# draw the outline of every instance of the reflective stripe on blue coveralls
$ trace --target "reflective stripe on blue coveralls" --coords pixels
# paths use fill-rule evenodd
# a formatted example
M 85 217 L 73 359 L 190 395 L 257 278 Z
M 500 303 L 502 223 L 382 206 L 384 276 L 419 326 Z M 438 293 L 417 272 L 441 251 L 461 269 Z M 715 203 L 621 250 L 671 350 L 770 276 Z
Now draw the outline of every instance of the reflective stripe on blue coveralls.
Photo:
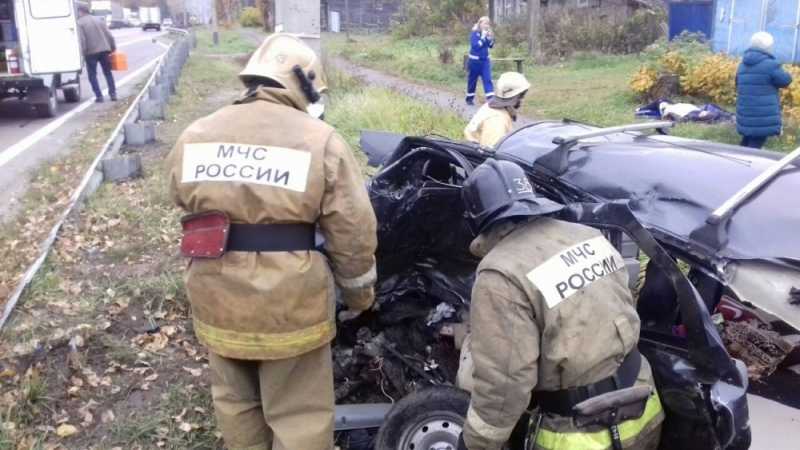
M 481 78 L 484 90 L 484 93 L 487 98 L 493 96 L 493 87 L 491 71 L 491 63 L 489 57 L 489 49 L 493 47 L 494 41 L 488 37 L 482 36 L 480 31 L 473 31 L 470 35 L 470 50 L 468 56 L 469 60 L 468 67 L 468 80 L 466 96 L 470 101 L 475 95 L 478 78 Z

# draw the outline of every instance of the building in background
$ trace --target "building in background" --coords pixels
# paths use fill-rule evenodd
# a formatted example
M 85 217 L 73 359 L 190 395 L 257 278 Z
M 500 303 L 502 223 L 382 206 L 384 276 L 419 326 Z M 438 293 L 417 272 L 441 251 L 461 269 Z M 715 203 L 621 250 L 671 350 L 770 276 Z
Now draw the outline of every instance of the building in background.
M 569 14 L 577 20 L 601 20 L 606 23 L 617 24 L 622 23 L 634 13 L 643 8 L 650 9 L 663 7 L 664 0 L 540 0 L 542 14 Z M 490 0 L 489 4 L 493 19 L 497 21 L 505 21 L 525 18 L 527 14 L 527 0 Z
M 347 31 L 348 24 L 351 30 L 372 31 L 386 31 L 391 25 L 393 18 L 401 11 L 402 0 L 322 0 L 321 8 L 322 12 L 323 27 L 324 31 L 336 31 L 337 16 L 340 31 Z
M 749 47 L 751 36 L 758 31 L 766 31 L 772 34 L 775 39 L 774 55 L 782 62 L 800 62 L 800 0 L 716 0 L 712 28 L 712 47 L 717 51 L 739 56 Z
M 296 34 L 318 53 L 321 51 L 320 35 L 321 31 L 321 4 L 320 0 L 274 0 L 274 18 L 275 30 Z
M 706 39 L 710 39 L 712 35 L 713 24 L 714 0 L 668 0 L 669 34 L 670 41 L 683 33 L 702 34 Z

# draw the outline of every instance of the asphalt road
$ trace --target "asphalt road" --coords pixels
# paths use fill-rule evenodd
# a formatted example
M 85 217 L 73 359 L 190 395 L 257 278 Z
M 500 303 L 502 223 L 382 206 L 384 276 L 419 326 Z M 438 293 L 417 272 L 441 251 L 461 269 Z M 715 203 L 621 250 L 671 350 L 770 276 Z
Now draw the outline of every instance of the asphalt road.
M 0 103 L 0 151 L 39 129 L 54 119 L 38 119 L 32 107 L 24 102 L 13 99 L 8 99 Z M 130 72 L 142 66 L 160 54 L 163 49 L 158 45 L 152 43 L 152 39 L 160 33 L 149 32 L 145 33 L 138 29 L 113 30 L 119 49 L 128 55 L 129 72 L 114 72 L 115 80 L 121 80 Z M 93 95 L 84 69 L 82 77 L 82 100 L 91 99 Z M 79 106 L 81 103 L 65 103 L 60 96 L 59 115 L 65 114 Z M 98 78 L 103 88 L 105 88 L 105 81 L 102 73 L 98 73 Z M 100 68 L 98 64 L 98 72 Z
M 0 100 L 0 193 L 0 224 L 14 211 L 17 198 L 24 192 L 29 173 L 45 162 L 68 151 L 70 137 L 76 132 L 91 126 L 92 122 L 102 118 L 103 112 L 111 107 L 107 95 L 105 104 L 95 104 L 93 94 L 85 72 L 81 76 L 82 98 L 79 103 L 65 103 L 61 95 L 57 117 L 50 119 L 38 119 L 32 107 L 24 102 L 13 99 Z M 163 33 L 144 32 L 139 29 L 112 30 L 116 39 L 118 49 L 127 55 L 129 71 L 114 72 L 120 98 L 136 93 L 132 89 L 136 82 L 144 80 L 158 57 L 167 50 L 165 45 L 153 41 Z M 102 89 L 107 88 L 102 73 L 97 74 Z

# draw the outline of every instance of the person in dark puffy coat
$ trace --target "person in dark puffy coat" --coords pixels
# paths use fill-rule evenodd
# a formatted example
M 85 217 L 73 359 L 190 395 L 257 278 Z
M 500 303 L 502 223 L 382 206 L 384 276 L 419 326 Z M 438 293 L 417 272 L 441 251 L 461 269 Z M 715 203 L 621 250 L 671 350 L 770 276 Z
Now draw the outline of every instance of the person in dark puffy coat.
M 769 137 L 780 135 L 782 130 L 782 122 L 779 89 L 789 86 L 792 81 L 791 75 L 784 71 L 772 53 L 774 38 L 767 32 L 756 32 L 751 39 L 751 47 L 745 52 L 742 62 L 739 66 L 736 77 L 737 91 L 737 131 L 743 136 L 741 146 L 756 148 L 761 148 Z

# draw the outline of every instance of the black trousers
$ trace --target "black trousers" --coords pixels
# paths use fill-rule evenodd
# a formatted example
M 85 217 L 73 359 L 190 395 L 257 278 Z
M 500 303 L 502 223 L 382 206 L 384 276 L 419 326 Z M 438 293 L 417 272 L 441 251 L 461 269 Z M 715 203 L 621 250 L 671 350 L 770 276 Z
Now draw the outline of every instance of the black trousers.
M 102 92 L 99 85 L 97 77 L 97 63 L 99 63 L 101 67 L 108 87 L 109 95 L 113 97 L 116 96 L 116 87 L 112 72 L 109 58 L 110 52 L 102 52 L 88 55 L 85 56 L 87 72 L 90 84 L 94 93 L 97 98 L 102 98 Z
M 758 149 L 761 149 L 769 137 L 765 136 L 743 136 L 740 146 Z

